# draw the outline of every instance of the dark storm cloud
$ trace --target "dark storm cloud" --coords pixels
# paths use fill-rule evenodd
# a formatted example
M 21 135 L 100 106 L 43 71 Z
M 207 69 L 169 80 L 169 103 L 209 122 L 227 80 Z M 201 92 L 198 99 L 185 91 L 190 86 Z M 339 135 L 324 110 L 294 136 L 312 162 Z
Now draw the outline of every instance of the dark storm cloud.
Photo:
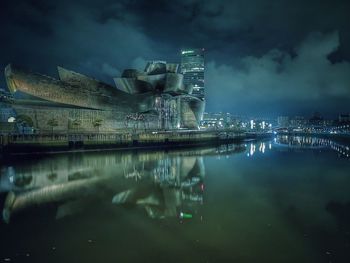
M 350 4 L 346 1 L 328 1 L 312 0 L 306 1 L 302 0 L 288 1 L 280 0 L 276 1 L 256 0 L 252 1 L 240 0 L 231 1 L 209 0 L 205 1 L 183 0 L 181 1 L 139 1 L 135 4 L 128 5 L 129 9 L 138 14 L 147 34 L 159 38 L 160 36 L 185 45 L 189 43 L 196 45 L 205 45 L 208 51 L 214 52 L 216 49 L 237 50 L 245 53 L 262 54 L 273 47 L 278 48 L 291 49 L 309 33 L 315 31 L 331 31 L 338 30 L 345 42 L 349 40 L 347 9 L 349 11 Z M 350 50 L 346 50 L 346 54 L 350 55 Z M 238 56 L 242 54 L 232 54 Z M 161 6 L 158 10 L 157 5 Z
M 4 32 L 5 37 L 2 43 L 5 47 L 0 50 L 2 67 L 11 62 L 24 65 L 35 70 L 54 75 L 56 65 L 60 65 L 98 77 L 110 82 L 112 76 L 118 75 L 123 68 L 131 65 L 141 58 L 150 59 L 158 56 L 154 49 L 155 42 L 140 31 L 134 23 L 132 15 L 124 12 L 120 14 L 119 18 L 108 19 L 104 17 L 104 8 L 98 9 L 93 5 L 88 5 L 81 3 L 69 3 L 61 2 L 51 7 L 41 11 L 36 8 L 37 4 L 33 5 L 26 2 L 19 2 L 17 8 L 11 6 L 7 8 L 6 16 L 2 20 L 7 24 Z M 23 15 L 33 12 L 28 24 L 23 23 Z M 117 10 L 118 5 L 111 5 L 112 10 Z M 37 24 L 43 28 L 38 29 Z
M 283 110 L 284 107 L 290 107 L 294 104 L 295 108 L 311 111 L 315 109 L 315 105 L 326 103 L 335 110 L 340 110 L 341 105 L 338 102 L 345 99 L 350 101 L 350 63 L 345 61 L 336 63 L 329 62 L 328 56 L 339 48 L 339 35 L 337 31 L 330 34 L 312 33 L 295 48 L 295 56 L 292 56 L 287 52 L 277 49 L 272 49 L 265 54 L 259 57 L 251 56 L 244 57 L 240 59 L 240 65 L 234 66 L 222 64 L 218 64 L 212 61 L 207 64 L 207 85 L 214 87 L 216 84 L 225 95 L 224 97 L 213 91 L 213 89 L 208 89 L 209 97 L 213 97 L 213 101 L 220 101 L 225 105 L 232 105 L 238 112 L 247 105 L 258 111 L 271 112 L 275 109 Z M 257 101 L 260 106 L 259 108 L 255 108 Z
M 327 1 L 241 0 L 229 1 L 219 0 L 137 1 L 133 0 L 117 1 L 107 0 L 91 1 L 56 1 L 14 0 L 5 2 L 0 11 L 1 32 L 0 66 L 4 67 L 9 62 L 17 63 L 47 74 L 55 74 L 55 66 L 60 65 L 111 82 L 111 77 L 119 74 L 126 67 L 135 67 L 142 68 L 148 59 L 159 59 L 171 61 L 179 61 L 179 48 L 184 47 L 205 47 L 207 65 L 206 82 L 208 110 L 225 110 L 235 112 L 252 112 L 269 113 L 276 111 L 302 109 L 306 111 L 312 109 L 337 112 L 334 106 L 349 98 L 349 83 L 350 37 L 348 13 L 350 6 L 349 1 Z M 342 108 L 346 109 L 346 103 L 342 103 Z
M 48 22 L 48 19 L 53 10 L 53 6 L 45 1 L 19 1 L 16 0 L 12 1 L 5 1 L 1 7 L 2 9 L 1 17 L 0 18 L 1 24 L 4 28 L 5 32 L 9 29 L 15 27 L 21 28 L 25 31 L 28 30 L 34 34 L 38 34 L 44 36 L 48 36 L 54 32 L 51 29 L 50 24 L 44 22 Z

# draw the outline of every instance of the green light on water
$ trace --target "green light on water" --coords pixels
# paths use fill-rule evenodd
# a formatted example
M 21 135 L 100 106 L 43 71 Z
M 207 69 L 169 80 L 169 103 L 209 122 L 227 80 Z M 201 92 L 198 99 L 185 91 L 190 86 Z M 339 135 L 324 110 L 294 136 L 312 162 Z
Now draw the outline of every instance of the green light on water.
M 186 219 L 190 219 L 194 216 L 192 214 L 186 213 L 181 212 L 180 214 L 180 218 Z

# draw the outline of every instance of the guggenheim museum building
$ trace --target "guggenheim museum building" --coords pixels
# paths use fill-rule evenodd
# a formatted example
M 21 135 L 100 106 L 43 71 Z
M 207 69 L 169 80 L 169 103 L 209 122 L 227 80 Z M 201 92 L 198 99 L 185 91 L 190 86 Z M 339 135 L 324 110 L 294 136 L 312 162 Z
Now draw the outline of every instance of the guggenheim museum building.
M 205 103 L 204 99 L 193 95 L 193 86 L 189 84 L 184 85 L 184 75 L 179 73 L 178 64 L 171 64 L 161 61 L 153 61 L 148 63 L 143 71 L 132 69 L 126 69 L 120 77 L 114 78 L 115 87 L 95 79 L 73 71 L 58 66 L 58 79 L 48 76 L 32 72 L 11 64 L 5 68 L 5 76 L 8 89 L 14 96 L 11 105 L 18 119 L 39 132 L 53 131 L 58 132 L 77 131 L 81 132 L 88 131 L 113 132 L 125 129 L 153 129 L 170 130 L 183 128 L 188 129 L 197 129 L 203 114 Z M 17 97 L 16 94 L 23 94 Z

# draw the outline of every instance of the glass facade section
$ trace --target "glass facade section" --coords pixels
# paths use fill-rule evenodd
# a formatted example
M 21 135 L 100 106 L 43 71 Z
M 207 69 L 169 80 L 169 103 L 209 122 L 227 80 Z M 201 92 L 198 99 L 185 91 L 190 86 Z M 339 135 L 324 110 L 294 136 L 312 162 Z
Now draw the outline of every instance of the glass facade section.
M 203 100 L 205 99 L 204 82 L 204 49 L 187 49 L 181 51 L 181 72 L 184 76 L 184 85 L 193 85 L 193 90 L 192 95 L 193 95 Z

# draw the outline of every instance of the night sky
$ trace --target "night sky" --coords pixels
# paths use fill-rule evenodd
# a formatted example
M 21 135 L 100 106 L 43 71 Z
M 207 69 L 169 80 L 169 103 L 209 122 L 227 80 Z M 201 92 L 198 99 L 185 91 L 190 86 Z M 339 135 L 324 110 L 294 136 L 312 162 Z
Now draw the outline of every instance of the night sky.
M 195 47 L 203 47 L 206 51 L 206 87 L 207 111 L 227 111 L 237 115 L 264 116 L 274 116 L 286 114 L 298 114 L 311 115 L 315 110 L 326 116 L 331 116 L 341 112 L 349 112 L 350 86 L 350 1 L 295 0 L 291 1 L 277 0 L 238 0 L 230 1 L 210 0 L 206 1 L 184 0 L 179 1 L 173 0 L 116 1 L 106 0 L 93 1 L 45 0 L 13 0 L 1 2 L 0 13 L 0 65 L 2 69 L 9 63 L 19 64 L 39 72 L 57 77 L 56 66 L 59 65 L 89 75 L 112 84 L 112 77 L 120 75 L 124 68 L 143 68 L 147 60 L 165 60 L 169 62 L 180 62 L 180 48 Z M 3 74 L 0 80 L 0 87 L 6 87 Z

